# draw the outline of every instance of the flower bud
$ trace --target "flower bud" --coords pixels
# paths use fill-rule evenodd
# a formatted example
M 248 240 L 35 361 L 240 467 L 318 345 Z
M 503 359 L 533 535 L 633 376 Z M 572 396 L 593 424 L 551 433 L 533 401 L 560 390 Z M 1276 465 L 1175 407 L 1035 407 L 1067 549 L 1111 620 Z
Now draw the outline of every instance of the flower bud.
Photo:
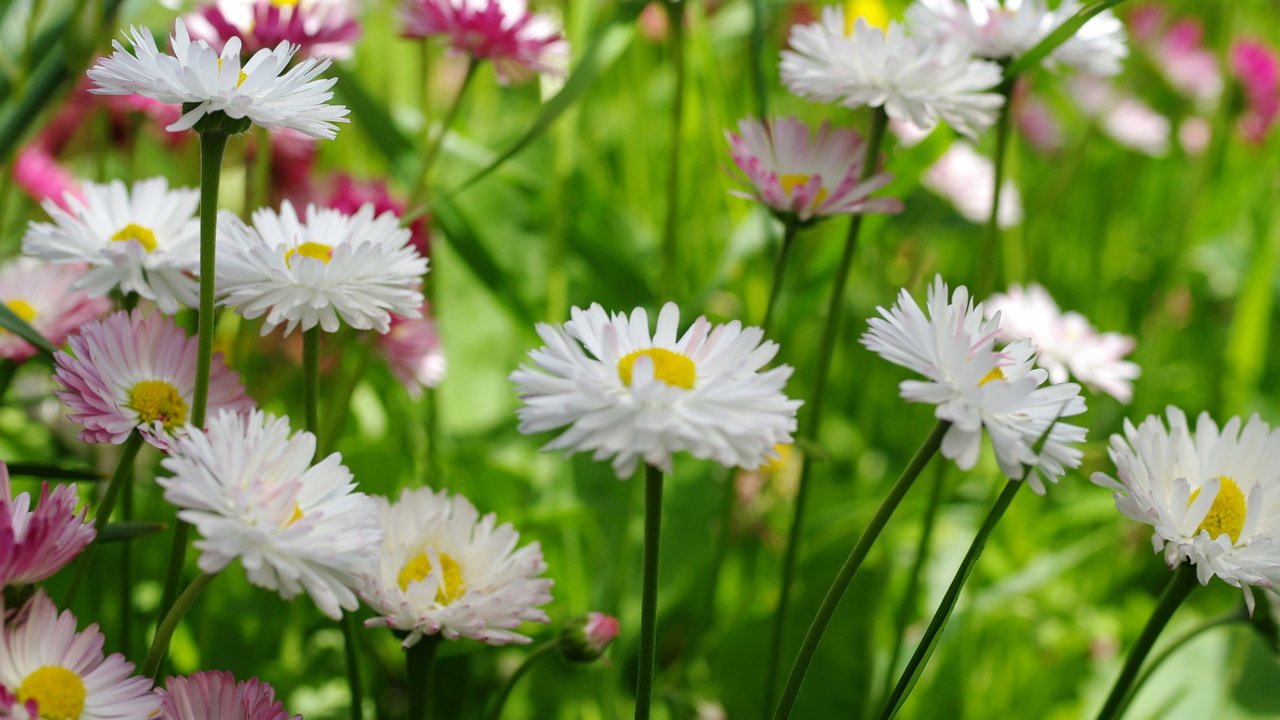
M 590 663 L 600 658 L 619 632 L 619 623 L 617 618 L 598 612 L 589 612 L 584 616 L 580 616 L 567 622 L 560 632 L 560 647 L 563 655 L 568 661 L 578 663 Z

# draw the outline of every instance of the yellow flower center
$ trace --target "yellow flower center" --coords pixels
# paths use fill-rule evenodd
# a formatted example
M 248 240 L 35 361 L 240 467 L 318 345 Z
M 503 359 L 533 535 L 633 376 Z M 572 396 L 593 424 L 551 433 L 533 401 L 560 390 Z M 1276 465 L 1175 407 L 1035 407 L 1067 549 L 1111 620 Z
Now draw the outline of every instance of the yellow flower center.
M 37 317 L 37 312 L 34 307 L 24 300 L 18 299 L 6 301 L 6 306 L 16 315 L 24 321 L 28 323 L 32 322 Z
M 1211 538 L 1216 538 L 1225 533 L 1229 536 L 1233 544 L 1238 542 L 1244 525 L 1246 513 L 1246 497 L 1234 480 L 1225 476 L 1221 476 L 1219 490 L 1212 505 L 1201 524 L 1196 530 L 1197 535 L 1202 531 L 1208 531 Z M 1190 496 L 1188 504 L 1194 502 L 1200 493 L 1199 487 Z
M 147 252 L 151 252 L 155 250 L 157 246 L 157 240 L 154 232 L 148 228 L 134 223 L 130 223 L 118 231 L 112 236 L 111 240 L 117 242 L 137 241 Z
M 993 381 L 1006 379 L 1000 367 L 995 367 L 981 379 L 979 383 L 979 387 Z
M 328 264 L 332 258 L 333 250 L 332 246 L 326 244 L 308 241 L 287 250 L 284 257 L 287 266 L 291 266 L 291 260 L 296 256 L 301 256 L 319 260 L 323 263 Z
M 857 19 L 861 18 L 870 26 L 887 31 L 889 23 L 889 15 L 883 0 L 845 0 L 845 23 L 844 33 L 847 38 L 853 35 Z
M 436 601 L 445 605 L 452 603 L 464 595 L 467 587 L 463 579 L 460 566 L 451 556 L 445 553 L 439 553 L 438 557 L 443 568 L 441 585 L 437 588 Z M 407 591 L 410 584 L 423 581 L 432 572 L 432 565 L 426 553 L 422 552 L 409 559 L 402 568 L 397 579 L 399 585 L 402 591 Z
M 242 70 L 238 72 L 238 77 L 236 85 L 237 88 L 241 86 L 247 78 L 247 74 Z M 220 72 L 224 62 L 222 58 L 217 58 L 217 67 Z M 294 4 L 296 4 L 296 0 L 295 0 Z
M 146 380 L 137 383 L 130 389 L 128 407 L 137 412 L 141 421 L 147 424 L 160 421 L 166 430 L 171 430 L 186 423 L 188 408 L 187 404 L 175 387 L 167 382 L 159 380 Z
M 778 180 L 783 191 L 789 199 L 792 197 L 796 189 L 806 184 L 812 179 L 812 175 L 793 173 L 779 175 Z M 827 190 L 820 186 L 811 204 L 814 206 L 821 204 L 828 196 Z
M 620 359 L 618 365 L 619 376 L 624 385 L 630 386 L 632 382 L 632 372 L 636 361 L 643 356 L 649 358 L 653 365 L 655 378 L 671 386 L 687 389 L 693 389 L 696 378 L 696 366 L 690 358 L 675 352 L 661 348 L 649 348 L 632 352 Z
M 794 446 L 790 444 L 776 444 L 773 449 L 777 452 L 778 457 L 767 460 L 763 468 L 767 472 L 771 474 L 775 474 L 781 471 L 789 461 L 794 450 Z
M 17 699 L 24 703 L 30 700 L 36 700 L 41 720 L 78 720 L 84 709 L 86 697 L 86 690 L 83 682 L 77 674 L 65 668 L 57 666 L 42 666 L 27 676 L 16 691 Z
M 270 0 L 271 4 L 277 7 L 284 8 L 289 8 L 296 7 L 299 3 L 300 0 Z
M 300 505 L 295 504 L 293 512 L 287 522 L 285 523 L 285 527 L 291 526 L 303 518 L 304 515 Z

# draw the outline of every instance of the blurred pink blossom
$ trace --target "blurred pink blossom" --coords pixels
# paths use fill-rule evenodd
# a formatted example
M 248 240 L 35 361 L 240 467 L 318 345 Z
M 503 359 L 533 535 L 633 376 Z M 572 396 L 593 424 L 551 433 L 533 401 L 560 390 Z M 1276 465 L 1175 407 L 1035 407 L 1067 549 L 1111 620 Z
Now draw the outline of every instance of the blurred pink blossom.
M 0 586 L 27 585 L 50 577 L 76 557 L 96 536 L 94 524 L 86 521 L 87 510 L 75 511 L 79 500 L 75 484 L 61 484 L 51 491 L 48 483 L 42 483 L 38 503 L 33 511 L 31 495 L 25 492 L 12 497 L 7 466 L 0 461 Z
M 499 80 L 502 84 L 527 80 L 537 73 L 563 75 L 567 73 L 570 47 L 562 34 L 559 21 L 544 13 L 530 14 L 525 0 L 404 0 L 401 9 L 404 36 L 412 38 L 444 36 L 454 51 L 476 60 L 489 60 L 493 62 Z
M 64 210 L 68 209 L 66 197 L 68 193 L 76 197 L 82 197 L 78 184 L 70 172 L 63 168 L 49 152 L 39 145 L 34 143 L 19 151 L 14 161 L 13 176 L 15 183 L 27 193 L 34 201 L 41 203 L 47 200 L 51 200 Z
M 1239 39 L 1233 45 L 1230 52 L 1231 68 L 1241 84 L 1247 106 L 1246 114 L 1240 120 L 1241 132 L 1249 142 L 1262 143 L 1280 113 L 1280 60 L 1273 49 L 1259 41 L 1248 39 Z
M 951 202 L 958 212 L 967 219 L 976 223 L 986 222 L 990 214 L 994 198 L 995 169 L 992 161 L 980 154 L 967 142 L 957 141 L 925 172 L 922 182 L 925 187 Z M 1022 222 L 1023 214 L 1020 194 L 1011 180 L 1005 180 L 1001 189 L 998 223 L 1001 228 L 1013 227 Z
M 431 316 L 429 305 L 424 304 L 421 319 L 408 319 L 392 314 L 389 332 L 375 336 L 377 345 L 383 354 L 392 372 L 414 398 L 419 396 L 423 387 L 437 387 L 445 376 L 447 365 L 435 322 Z
M 346 0 L 296 0 L 292 4 L 267 0 L 217 0 L 214 4 L 202 6 L 184 18 L 192 38 L 204 40 L 220 52 L 229 38 L 238 37 L 242 42 L 242 56 L 246 57 L 262 49 L 271 49 L 286 41 L 298 47 L 301 55 L 344 59 L 350 57 L 354 44 L 361 36 L 361 28 L 354 18 L 352 4 Z
M 345 213 L 355 213 L 364 203 L 372 203 L 377 214 L 389 211 L 399 216 L 403 216 L 406 210 L 406 203 L 392 196 L 385 181 L 377 180 L 358 180 L 344 173 L 336 175 L 333 191 L 326 204 Z M 421 256 L 429 257 L 430 246 L 427 219 L 424 215 L 412 221 L 410 227 L 412 234 L 411 243 Z

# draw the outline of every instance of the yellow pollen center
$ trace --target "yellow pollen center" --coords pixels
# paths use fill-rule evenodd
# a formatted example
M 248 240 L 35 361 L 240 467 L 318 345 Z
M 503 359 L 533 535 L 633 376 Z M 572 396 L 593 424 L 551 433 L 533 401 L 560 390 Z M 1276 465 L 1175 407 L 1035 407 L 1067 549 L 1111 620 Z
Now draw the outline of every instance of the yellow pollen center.
M 883 0 L 846 0 L 844 17 L 845 21 L 844 33 L 847 38 L 853 35 L 857 19 L 861 18 L 870 26 L 887 32 L 889 21 L 889 15 Z
M 16 315 L 24 321 L 30 323 L 36 318 L 37 312 L 34 307 L 24 300 L 18 299 L 14 299 L 6 302 L 6 306 Z
M 661 348 L 649 348 L 630 353 L 619 360 L 618 365 L 619 376 L 624 385 L 630 386 L 632 382 L 632 372 L 636 361 L 643 356 L 649 358 L 653 365 L 655 378 L 671 386 L 687 389 L 693 389 L 696 378 L 696 366 L 692 360 L 681 354 Z
M 778 181 L 783 191 L 789 199 L 792 197 L 796 189 L 810 182 L 813 176 L 804 174 L 793 173 L 778 175 Z M 827 198 L 829 194 L 825 188 L 820 186 L 812 202 L 813 207 L 819 205 Z
M 1221 476 L 1219 490 L 1212 505 L 1201 524 L 1196 530 L 1197 535 L 1202 531 L 1208 531 L 1211 538 L 1216 538 L 1225 533 L 1229 536 L 1233 544 L 1239 541 L 1246 515 L 1246 498 L 1236 482 L 1229 477 Z M 1190 494 L 1189 505 L 1196 500 L 1200 492 L 1199 488 Z
M 995 367 L 980 380 L 979 387 L 993 381 L 1006 379 L 1000 367 Z
M 293 248 L 288 249 L 284 255 L 286 264 L 291 267 L 291 260 L 296 256 L 302 256 L 319 260 L 323 263 L 328 264 L 332 258 L 333 250 L 332 246 L 326 244 L 308 241 L 304 242 Z
M 186 423 L 188 408 L 187 404 L 174 386 L 167 382 L 159 380 L 145 380 L 137 383 L 130 389 L 128 407 L 137 412 L 141 421 L 147 424 L 160 421 L 166 430 L 172 430 Z
M 285 527 L 291 526 L 303 518 L 304 515 L 300 505 L 295 504 L 293 512 L 287 522 L 285 523 Z
M 285 8 L 288 7 L 295 7 L 299 4 L 299 0 L 270 0 L 271 4 L 277 7 Z
M 39 717 L 43 720 L 78 720 L 85 708 L 86 690 L 83 682 L 77 674 L 65 668 L 57 666 L 42 666 L 27 676 L 16 691 L 17 698 L 20 702 L 35 701 L 39 710 Z
M 243 70 L 239 71 L 236 86 L 237 88 L 241 86 L 247 78 L 247 74 Z M 221 70 L 224 60 L 221 58 L 217 58 L 217 67 L 219 71 Z M 298 0 L 294 0 L 292 4 L 296 4 Z M 277 2 L 272 4 L 278 4 Z
M 462 576 L 459 564 L 447 553 L 439 553 L 438 556 L 443 568 L 443 578 L 437 590 L 436 601 L 445 605 L 452 603 L 464 595 L 467 588 Z M 403 591 L 407 591 L 410 584 L 424 580 L 432 572 L 432 565 L 426 553 L 422 552 L 409 559 L 402 568 L 397 578 L 398 584 Z
M 769 473 L 778 473 L 784 468 L 794 451 L 794 446 L 790 444 L 776 444 L 773 449 L 777 452 L 778 457 L 767 460 L 763 467 L 764 470 Z
M 117 242 L 137 241 L 147 252 L 151 252 L 155 250 L 157 246 L 157 240 L 153 231 L 146 227 L 134 223 L 130 223 L 118 231 L 112 236 L 111 240 Z

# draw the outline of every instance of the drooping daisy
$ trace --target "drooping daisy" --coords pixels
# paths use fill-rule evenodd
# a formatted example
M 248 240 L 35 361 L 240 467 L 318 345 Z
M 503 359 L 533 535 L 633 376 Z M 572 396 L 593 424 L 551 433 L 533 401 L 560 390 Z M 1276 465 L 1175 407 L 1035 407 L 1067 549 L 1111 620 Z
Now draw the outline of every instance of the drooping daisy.
M 273 130 L 289 128 L 317 138 L 334 138 L 337 122 L 346 122 L 347 107 L 331 104 L 333 79 L 317 79 L 331 61 L 308 58 L 289 68 L 297 47 L 283 41 L 272 50 L 261 49 L 242 65 L 240 56 L 241 42 L 237 36 L 229 39 L 220 54 L 202 40 L 192 41 L 182 20 L 178 18 L 171 41 L 172 55 L 161 53 L 149 31 L 134 26 L 129 32 L 134 53 L 126 52 L 119 41 L 113 41 L 114 54 L 100 59 L 87 75 L 96 85 L 92 92 L 111 95 L 138 94 L 166 103 L 182 103 L 184 112 L 180 119 L 165 128 L 173 132 L 192 128 L 207 115 L 220 112 L 235 120 L 246 118 L 259 126 Z
M 238 557 L 251 583 L 278 592 L 286 601 L 305 591 L 323 612 L 337 620 L 344 610 L 354 610 L 358 604 L 354 591 L 357 575 L 375 563 L 381 538 L 375 502 L 357 491 L 351 474 L 336 452 L 312 466 L 316 437 L 305 430 L 291 435 L 289 421 L 257 410 L 243 415 L 223 410 L 212 416 L 206 432 L 194 429 L 176 441 L 172 454 L 161 462 L 172 477 L 157 478 L 167 500 L 179 508 L 178 517 L 194 526 L 201 537 L 193 543 L 200 552 L 198 564 L 204 573 L 217 573 Z
M 84 426 L 79 438 L 88 443 L 123 443 L 133 429 L 138 429 L 151 444 L 166 450 L 187 423 L 194 398 L 197 340 L 178 328 L 172 319 L 157 312 L 146 318 L 139 309 L 128 313 L 120 310 L 103 320 L 90 323 L 70 338 L 70 352 L 57 352 L 54 379 L 62 387 L 54 392 L 72 411 L 68 418 Z M 222 409 L 242 413 L 254 407 L 237 375 L 227 367 L 220 353 L 213 355 L 207 406 L 209 413 Z
M 1005 342 L 1027 339 L 1034 345 L 1038 353 L 1037 364 L 1048 371 L 1050 383 L 1066 382 L 1069 375 L 1083 383 L 1107 393 L 1126 403 L 1132 398 L 1132 381 L 1140 375 L 1140 367 L 1122 358 L 1134 348 L 1134 339 L 1116 332 L 1099 333 L 1083 315 L 1073 311 L 1063 313 L 1048 292 L 1039 284 L 1031 284 L 1025 288 L 1015 285 L 1004 294 L 997 294 L 985 302 L 987 317 L 1000 316 L 998 339 Z
M 1201 585 L 1214 576 L 1243 589 L 1251 611 L 1254 599 L 1247 586 L 1275 587 L 1280 581 L 1280 447 L 1280 430 L 1274 430 L 1255 415 L 1245 423 L 1235 416 L 1220 428 L 1205 412 L 1200 415 L 1192 431 L 1182 410 L 1171 406 L 1166 411 L 1168 428 L 1159 416 L 1149 416 L 1137 427 L 1126 420 L 1123 434 L 1112 435 L 1109 451 L 1117 469 L 1116 478 L 1100 472 L 1092 474 L 1093 483 L 1114 491 L 1117 509 L 1130 519 L 1153 526 L 1152 547 L 1163 554 L 1170 569 L 1187 560 L 1194 565 Z
M 76 619 L 70 611 L 59 612 L 42 589 L 16 615 L 5 621 L 0 637 L 0 684 L 11 690 L 19 703 L 36 702 L 40 719 L 71 719 L 100 720 L 149 717 L 160 705 L 160 699 L 152 691 L 152 683 L 148 678 L 132 676 L 134 666 L 118 653 L 105 657 L 102 651 L 104 640 L 95 623 L 77 634 Z
M 83 183 L 83 199 L 69 194 L 64 197 L 65 210 L 51 200 L 42 204 L 53 223 L 31 222 L 23 241 L 23 253 L 54 263 L 86 263 L 91 267 L 74 286 L 98 297 L 116 288 L 152 300 L 165 314 L 173 314 L 183 305 L 194 308 L 198 301 L 198 283 L 194 276 L 199 264 L 198 190 L 183 188 L 170 188 L 165 177 L 156 177 L 134 183 L 131 187 L 118 180 L 105 184 Z
M 782 52 L 781 77 L 790 92 L 814 101 L 839 102 L 848 107 L 882 107 L 892 119 L 907 121 L 928 131 L 940 121 L 971 137 L 993 124 L 1003 101 L 999 94 L 990 91 L 1002 81 L 1002 71 L 997 63 L 974 59 L 962 48 L 953 44 L 923 42 L 907 35 L 899 23 L 890 23 L 887 33 L 846 15 L 842 6 L 824 8 L 821 22 L 793 27 L 789 41 L 790 49 Z
M 360 27 L 353 16 L 354 6 L 349 0 L 216 0 L 212 4 L 200 7 L 184 19 L 192 39 L 205 41 L 216 51 L 221 52 L 231 38 L 240 38 L 241 52 L 251 55 L 261 50 L 274 48 L 283 42 L 290 43 L 302 56 L 341 59 L 349 58 L 361 32 Z
M 548 622 L 548 616 L 538 607 L 551 601 L 552 580 L 540 576 L 547 570 L 538 542 L 518 548 L 519 534 L 509 523 L 498 525 L 495 514 L 481 515 L 466 497 L 418 488 L 403 490 L 395 504 L 376 497 L 384 534 L 375 572 L 363 575 L 359 594 L 378 616 L 365 621 L 366 627 L 387 627 L 406 633 L 402 646 L 411 647 L 425 635 L 441 634 L 446 639 L 468 638 L 492 645 L 527 644 L 531 639 L 515 631 L 523 622 Z
M 61 345 L 70 333 L 110 309 L 110 302 L 105 298 L 94 298 L 83 292 L 70 289 L 85 273 L 85 266 L 47 265 L 31 258 L 20 258 L 0 266 L 0 301 L 55 346 Z M 22 361 L 33 356 L 37 350 L 20 337 L 0 329 L 0 359 Z
M 327 332 L 337 331 L 340 319 L 355 329 L 374 329 L 385 334 L 390 328 L 391 312 L 406 318 L 418 318 L 423 299 L 419 286 L 428 264 L 410 244 L 410 230 L 400 227 L 398 218 L 388 211 L 375 216 L 372 204 L 365 204 L 353 215 L 309 204 L 304 220 L 287 200 L 277 212 L 266 208 L 255 211 L 251 228 L 229 213 L 219 215 L 219 232 L 224 241 L 217 265 L 217 286 L 223 303 L 250 320 L 265 315 L 262 334 L 267 334 L 279 324 L 286 324 L 285 335 L 299 325 L 306 331 L 318 325 Z
M 47 483 L 42 483 L 39 501 L 36 508 L 32 511 L 30 494 L 24 492 L 10 499 L 10 484 L 7 466 L 0 460 L 0 588 L 12 585 L 28 585 L 50 577 L 76 557 L 96 536 L 93 524 L 85 521 L 87 510 L 75 513 L 79 498 L 74 484 L 60 484 L 51 492 Z
M 404 36 L 412 38 L 444 36 L 454 51 L 476 60 L 492 60 L 500 82 L 525 81 L 538 72 L 558 76 L 568 73 L 569 46 L 562 34 L 559 21 L 546 13 L 534 14 L 529 12 L 526 0 L 403 0 L 401 7 Z
M 949 201 L 962 216 L 971 222 L 984 223 L 988 221 L 994 199 L 995 169 L 992 161 L 977 152 L 971 144 L 957 140 L 925 171 L 921 181 L 923 186 Z M 997 222 L 1000 228 L 1014 227 L 1023 221 L 1023 211 L 1020 193 L 1011 179 L 1005 179 L 1001 187 Z
M 158 720 L 302 720 L 302 715 L 289 716 L 281 701 L 276 699 L 274 687 L 256 678 L 237 682 L 232 674 L 224 671 L 201 671 L 185 677 L 169 677 L 163 689 L 157 689 L 156 693 L 163 701 Z
M 866 151 L 862 137 L 853 131 L 833 129 L 825 122 L 814 135 L 806 124 L 795 118 L 777 118 L 766 122 L 746 118 L 739 122 L 739 133 L 726 132 L 739 177 L 750 189 L 746 191 L 732 190 L 732 194 L 764 203 L 786 222 L 806 223 L 818 217 L 840 214 L 902 211 L 902 202 L 891 198 L 871 198 L 870 194 L 891 182 L 891 174 L 879 172 L 860 183 Z
M 631 475 L 638 461 L 669 471 L 673 454 L 681 451 L 731 467 L 753 468 L 777 456 L 774 446 L 791 442 L 799 401 L 788 399 L 782 390 L 793 369 L 786 365 L 760 371 L 778 352 L 778 344 L 764 340 L 763 330 L 733 322 L 715 327 L 702 316 L 678 339 L 679 309 L 668 302 L 659 313 L 656 330 L 651 337 L 646 310 L 608 315 L 598 303 L 588 309 L 572 308 L 571 321 L 562 326 L 539 324 L 538 332 L 547 345 L 529 353 L 534 365 L 521 367 L 511 375 L 523 403 L 518 410 L 520 432 L 535 433 L 567 426 L 567 430 L 546 445 L 544 450 L 591 451 L 596 460 L 610 459 L 619 477 Z
M 377 336 L 376 341 L 393 374 L 413 397 L 417 397 L 424 388 L 437 387 L 444 378 L 447 364 L 434 319 L 427 316 L 427 306 L 423 305 L 423 317 L 416 319 L 406 319 L 393 314 L 389 332 Z
M 1026 341 L 1015 342 L 998 351 L 994 347 L 999 328 L 999 317 L 983 322 L 983 304 L 974 305 L 965 287 L 959 285 L 952 296 L 939 275 L 928 290 L 927 317 L 905 289 L 892 309 L 877 308 L 882 317 L 872 318 L 861 342 L 888 361 L 924 375 L 925 381 L 909 380 L 900 383 L 900 394 L 906 401 L 936 404 L 936 418 L 951 422 L 940 451 L 963 469 L 972 469 L 978 458 L 983 432 L 989 435 L 1001 470 L 1012 479 L 1027 478 L 1037 493 L 1045 492 L 1040 480 L 1026 469 L 1032 467 L 1051 482 L 1081 462 L 1082 453 L 1075 445 L 1084 441 L 1085 429 L 1059 421 L 1085 412 L 1078 385 L 1066 383 L 1040 387 L 1048 377 L 1044 369 L 1031 369 L 1035 357 Z M 1035 447 L 1047 430 L 1048 434 L 1038 454 Z

